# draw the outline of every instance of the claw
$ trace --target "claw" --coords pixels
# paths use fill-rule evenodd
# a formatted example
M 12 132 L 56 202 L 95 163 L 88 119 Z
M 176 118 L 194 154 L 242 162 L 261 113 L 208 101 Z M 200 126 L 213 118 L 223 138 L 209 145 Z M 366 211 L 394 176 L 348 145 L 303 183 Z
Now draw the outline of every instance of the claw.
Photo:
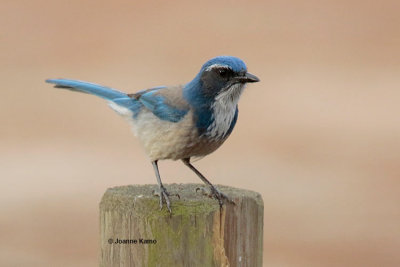
M 202 194 L 207 196 L 211 198 L 214 198 L 218 200 L 220 206 L 222 207 L 225 201 L 231 204 L 235 205 L 235 202 L 232 200 L 225 194 L 220 191 L 215 187 L 212 184 L 210 187 L 211 192 L 205 192 L 207 191 L 203 188 L 196 188 L 196 192 L 200 191 L 198 190 L 202 191 Z
M 171 209 L 170 204 L 169 196 L 171 196 L 171 194 L 167 192 L 166 188 L 163 186 L 162 185 L 159 189 L 159 192 L 153 190 L 153 195 L 158 196 L 159 196 L 160 211 L 163 207 L 163 202 L 165 201 L 167 208 L 170 213 L 172 213 Z M 177 196 L 180 200 L 180 195 L 178 194 L 172 194 L 172 196 Z
M 170 213 L 172 212 L 170 206 L 169 194 L 166 190 L 164 186 L 160 187 L 158 192 L 154 190 L 153 191 L 153 195 L 158 196 L 159 198 L 160 211 L 163 207 L 163 202 L 165 201 L 167 208 Z
M 212 198 L 212 196 L 210 192 L 206 192 L 208 191 L 203 187 L 197 187 L 196 189 L 196 193 L 199 191 L 201 191 L 202 195 L 207 196 L 211 198 Z

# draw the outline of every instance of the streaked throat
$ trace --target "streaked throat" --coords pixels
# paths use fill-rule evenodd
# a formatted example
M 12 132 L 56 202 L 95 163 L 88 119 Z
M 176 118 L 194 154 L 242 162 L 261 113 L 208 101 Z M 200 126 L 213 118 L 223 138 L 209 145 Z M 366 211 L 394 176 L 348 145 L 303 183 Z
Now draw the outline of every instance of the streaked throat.
M 241 83 L 237 83 L 232 85 L 228 88 L 220 92 L 215 98 L 215 100 L 211 107 L 212 109 L 212 121 L 211 125 L 207 129 L 207 136 L 217 139 L 224 139 L 229 130 L 234 119 L 238 102 L 242 92 L 246 84 Z

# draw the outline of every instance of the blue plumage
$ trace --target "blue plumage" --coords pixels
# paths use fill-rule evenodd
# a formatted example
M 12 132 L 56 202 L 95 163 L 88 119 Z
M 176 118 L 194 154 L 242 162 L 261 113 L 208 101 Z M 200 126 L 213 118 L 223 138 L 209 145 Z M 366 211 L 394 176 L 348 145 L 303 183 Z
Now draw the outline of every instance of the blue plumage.
M 65 79 L 49 79 L 45 82 L 56 84 L 56 88 L 63 88 L 75 91 L 79 91 L 95 95 L 103 98 L 107 100 L 112 100 L 114 99 L 127 97 L 127 94 L 108 87 L 92 83 L 82 81 Z
M 54 84 L 56 88 L 68 89 L 68 90 L 81 92 L 95 95 L 107 100 L 113 102 L 122 107 L 127 108 L 132 111 L 135 116 L 139 112 L 141 105 L 136 100 L 131 98 L 125 93 L 119 91 L 115 89 L 100 85 L 92 83 L 74 80 L 64 79 L 47 79 L 46 82 Z
M 189 108 L 184 109 L 180 109 L 170 105 L 166 103 L 166 99 L 163 95 L 156 94 L 158 90 L 154 90 L 146 93 L 140 96 L 139 100 L 146 108 L 152 111 L 152 113 L 162 120 L 173 122 L 177 122 L 181 120 L 188 112 Z
M 247 67 L 245 63 L 240 59 L 236 57 L 228 56 L 218 56 L 206 62 L 202 67 L 202 71 L 215 64 L 218 64 L 222 66 L 226 66 L 230 68 L 235 72 L 238 73 L 243 71 L 247 71 Z
M 220 56 L 209 60 L 201 68 L 199 72 L 192 81 L 181 86 L 168 87 L 164 86 L 143 90 L 133 94 L 127 94 L 111 88 L 87 82 L 64 79 L 50 79 L 45 81 L 56 85 L 54 87 L 96 95 L 108 101 L 111 108 L 132 123 L 134 132 L 143 145 L 153 165 L 160 190 L 160 207 L 166 202 L 168 209 L 171 213 L 169 195 L 162 183 L 158 169 L 158 160 L 167 159 L 180 160 L 197 174 L 211 189 L 211 196 L 217 199 L 222 206 L 223 201 L 233 202 L 217 189 L 190 163 L 190 159 L 196 157 L 202 157 L 216 150 L 228 138 L 235 126 L 238 116 L 238 102 L 246 84 L 259 81 L 257 77 L 247 72 L 247 67 L 241 59 L 229 56 Z

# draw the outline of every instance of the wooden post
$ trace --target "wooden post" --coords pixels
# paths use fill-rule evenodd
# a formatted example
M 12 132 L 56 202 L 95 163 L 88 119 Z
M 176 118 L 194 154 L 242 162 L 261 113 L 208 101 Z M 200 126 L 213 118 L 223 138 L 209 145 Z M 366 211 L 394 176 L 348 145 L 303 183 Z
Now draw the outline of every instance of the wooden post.
M 200 191 L 196 192 L 196 188 L 205 186 L 198 184 L 172 184 L 164 186 L 170 194 L 172 213 L 170 215 L 165 206 L 160 212 L 158 197 L 153 195 L 152 191 L 157 190 L 157 185 L 142 185 L 126 186 L 111 188 L 106 191 L 100 203 L 100 239 L 101 245 L 100 266 L 251 266 L 262 266 L 263 242 L 263 202 L 261 196 L 256 192 L 224 186 L 217 186 L 220 190 L 229 196 L 237 205 L 225 204 L 221 210 L 217 201 L 204 195 Z M 180 199 L 171 195 L 176 193 L 180 194 Z

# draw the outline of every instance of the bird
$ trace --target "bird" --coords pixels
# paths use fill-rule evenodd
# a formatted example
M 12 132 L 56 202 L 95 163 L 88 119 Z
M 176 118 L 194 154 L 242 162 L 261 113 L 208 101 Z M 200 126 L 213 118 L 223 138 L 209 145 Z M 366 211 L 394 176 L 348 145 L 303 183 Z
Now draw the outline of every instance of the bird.
M 198 73 L 190 82 L 175 86 L 160 86 L 139 91 L 135 93 L 127 93 L 108 87 L 78 80 L 62 79 L 47 79 L 47 83 L 54 84 L 55 88 L 67 89 L 73 91 L 91 94 L 105 99 L 110 107 L 129 122 L 135 135 L 139 140 L 152 164 L 158 184 L 158 192 L 160 209 L 162 210 L 164 201 L 170 214 L 171 212 L 170 194 L 162 183 L 158 166 L 158 160 L 180 160 L 196 174 L 209 188 L 209 196 L 217 200 L 221 207 L 226 202 L 235 204 L 229 197 L 218 189 L 199 171 L 192 165 L 191 160 L 201 158 L 217 150 L 232 133 L 238 118 L 238 101 L 245 88 L 247 83 L 260 82 L 259 78 L 247 71 L 247 66 L 241 58 L 230 56 L 217 56 L 205 62 Z

